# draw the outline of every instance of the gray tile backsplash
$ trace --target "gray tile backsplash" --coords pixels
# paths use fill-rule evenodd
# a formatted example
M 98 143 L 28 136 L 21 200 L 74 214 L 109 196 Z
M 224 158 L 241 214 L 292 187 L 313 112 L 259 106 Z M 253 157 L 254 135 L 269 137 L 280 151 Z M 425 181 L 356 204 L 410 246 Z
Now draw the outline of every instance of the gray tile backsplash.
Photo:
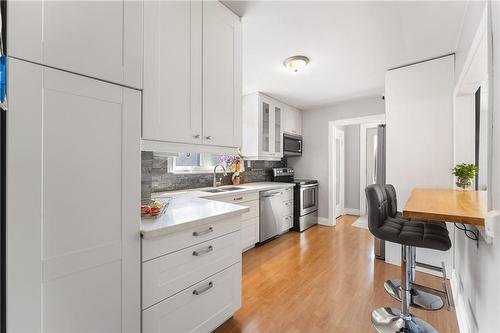
M 142 175 L 141 180 L 142 200 L 150 200 L 151 192 L 157 192 L 179 190 L 207 187 L 213 186 L 213 173 L 185 174 L 176 174 L 168 172 L 168 157 L 155 155 L 152 151 L 144 151 L 141 153 L 142 165 Z M 282 167 L 286 166 L 286 161 L 251 161 L 251 165 L 248 167 L 248 161 L 245 161 L 245 171 L 241 176 L 242 183 L 259 182 L 272 180 L 272 167 Z M 231 184 L 231 175 L 229 174 L 222 179 L 223 186 Z

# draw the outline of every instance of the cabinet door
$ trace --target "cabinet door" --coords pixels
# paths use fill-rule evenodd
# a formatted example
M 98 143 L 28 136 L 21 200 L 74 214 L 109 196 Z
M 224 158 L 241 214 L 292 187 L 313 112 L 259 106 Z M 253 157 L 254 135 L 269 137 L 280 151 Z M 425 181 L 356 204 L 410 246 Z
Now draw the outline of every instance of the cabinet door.
M 242 96 L 241 85 L 241 24 L 238 17 L 218 1 L 205 1 L 203 5 L 203 139 L 204 144 L 223 146 L 239 147 L 241 143 L 241 124 L 242 120 L 241 109 Z
M 302 135 L 302 118 L 301 111 L 293 107 L 289 106 L 285 106 L 284 121 L 283 131 L 287 133 L 298 135 Z
M 272 130 L 274 143 L 272 153 L 273 157 L 283 157 L 283 130 L 282 126 L 283 122 L 283 114 L 284 108 L 282 104 L 276 103 L 273 106 L 273 120 L 274 120 Z
M 261 96 L 259 99 L 259 111 L 261 114 L 259 134 L 260 136 L 260 146 L 259 148 L 260 152 L 259 156 L 271 156 L 273 152 L 274 142 L 273 134 L 274 128 L 274 121 L 273 102 L 271 99 Z
M 187 143 L 201 143 L 202 99 L 202 5 L 200 1 L 145 1 L 144 6 L 144 63 L 143 130 L 142 135 L 143 139 Z
M 140 331 L 140 257 L 139 216 L 137 208 L 140 203 L 140 117 L 141 99 L 139 91 L 9 58 L 9 94 L 7 164 L 8 179 L 7 190 L 7 273 L 8 307 L 7 330 L 14 332 L 97 332 Z
M 97 78 L 138 88 L 142 88 L 142 1 L 8 1 L 8 12 L 7 31 L 9 40 L 7 54 L 14 57 Z

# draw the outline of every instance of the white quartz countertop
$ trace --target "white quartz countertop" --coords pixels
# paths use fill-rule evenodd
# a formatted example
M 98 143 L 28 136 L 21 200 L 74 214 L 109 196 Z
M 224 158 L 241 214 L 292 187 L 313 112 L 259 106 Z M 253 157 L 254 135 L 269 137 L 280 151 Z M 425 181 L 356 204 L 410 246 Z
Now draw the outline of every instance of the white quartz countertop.
M 237 187 L 242 189 L 232 191 L 213 193 L 206 192 L 201 189 L 155 193 L 151 194 L 153 199 L 171 198 L 165 213 L 156 219 L 147 219 L 143 218 L 141 221 L 141 233 L 143 238 L 147 239 L 182 230 L 188 228 L 194 227 L 205 222 L 233 216 L 237 216 L 249 211 L 249 208 L 244 205 L 244 203 L 237 205 L 216 200 L 220 198 L 246 193 L 275 189 L 292 187 L 295 185 L 290 183 L 268 182 L 257 182 L 232 186 L 221 186 L 220 189 L 227 187 Z

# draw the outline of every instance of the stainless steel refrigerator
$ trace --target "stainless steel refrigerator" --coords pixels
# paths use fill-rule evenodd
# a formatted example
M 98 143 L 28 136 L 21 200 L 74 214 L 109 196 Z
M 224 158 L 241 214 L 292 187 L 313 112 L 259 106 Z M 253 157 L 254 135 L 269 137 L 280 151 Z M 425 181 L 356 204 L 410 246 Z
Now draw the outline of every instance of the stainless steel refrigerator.
M 386 124 L 380 124 L 377 129 L 377 141 L 376 164 L 376 183 L 383 185 L 386 183 Z M 374 254 L 377 259 L 385 260 L 385 241 L 375 238 L 374 243 Z

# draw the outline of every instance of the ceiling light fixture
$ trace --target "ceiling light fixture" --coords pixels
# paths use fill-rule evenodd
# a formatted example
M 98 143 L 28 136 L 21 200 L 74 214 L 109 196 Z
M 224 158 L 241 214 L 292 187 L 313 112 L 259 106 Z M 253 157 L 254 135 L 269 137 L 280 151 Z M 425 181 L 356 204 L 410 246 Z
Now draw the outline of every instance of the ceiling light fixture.
M 293 56 L 286 59 L 283 64 L 288 69 L 294 72 L 297 72 L 302 70 L 306 67 L 309 62 L 309 58 L 305 56 L 299 55 L 295 56 Z

